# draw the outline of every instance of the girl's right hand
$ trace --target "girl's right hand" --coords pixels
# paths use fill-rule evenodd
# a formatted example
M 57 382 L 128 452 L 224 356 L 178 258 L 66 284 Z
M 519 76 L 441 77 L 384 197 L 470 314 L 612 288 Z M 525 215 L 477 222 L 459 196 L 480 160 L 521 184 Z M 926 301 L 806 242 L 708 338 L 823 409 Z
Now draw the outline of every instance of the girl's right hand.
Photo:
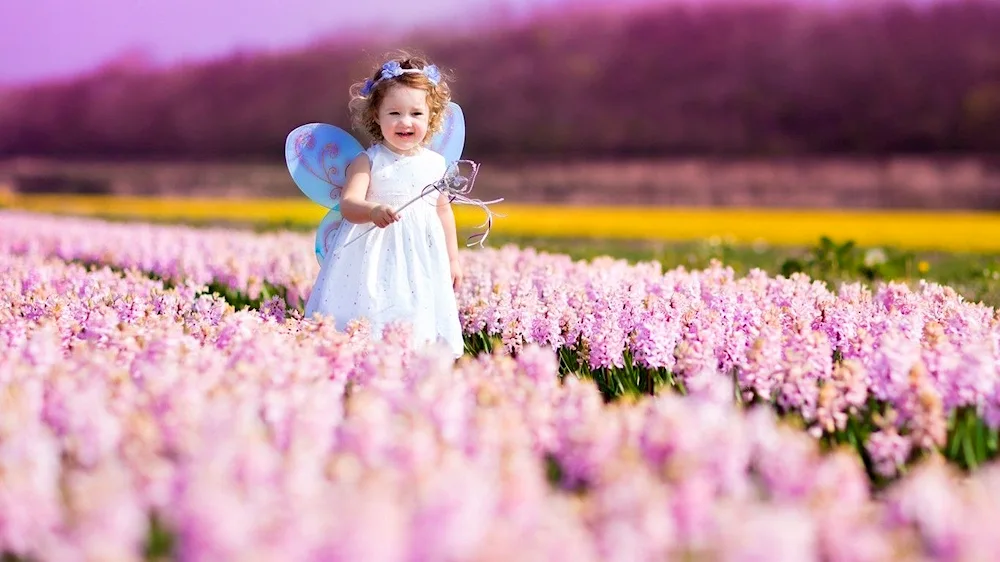
M 394 222 L 399 221 L 399 215 L 389 207 L 385 205 L 380 204 L 372 208 L 369 215 L 372 223 L 379 228 L 383 228 Z

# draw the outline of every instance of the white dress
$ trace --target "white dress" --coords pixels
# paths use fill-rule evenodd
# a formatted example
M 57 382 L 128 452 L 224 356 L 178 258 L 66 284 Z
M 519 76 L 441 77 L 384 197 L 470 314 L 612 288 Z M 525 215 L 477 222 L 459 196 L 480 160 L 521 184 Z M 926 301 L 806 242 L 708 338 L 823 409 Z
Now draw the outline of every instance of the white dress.
M 342 246 L 371 227 L 372 223 L 356 224 L 344 220 L 338 228 L 305 307 L 306 318 L 318 313 L 333 317 L 338 328 L 343 330 L 352 319 L 367 319 L 374 337 L 379 339 L 386 324 L 395 321 L 409 322 L 413 330 L 414 343 L 419 345 L 444 341 L 456 357 L 462 355 L 464 347 L 456 300 L 452 286 L 449 259 L 444 230 L 436 210 L 439 192 L 433 191 L 400 212 L 400 220 L 384 228 L 376 228 L 348 246 Z M 446 162 L 440 154 L 425 148 L 413 156 L 399 156 L 378 143 L 366 150 L 371 164 L 371 178 L 366 199 L 397 209 L 418 195 L 429 184 L 441 178 L 446 170 Z

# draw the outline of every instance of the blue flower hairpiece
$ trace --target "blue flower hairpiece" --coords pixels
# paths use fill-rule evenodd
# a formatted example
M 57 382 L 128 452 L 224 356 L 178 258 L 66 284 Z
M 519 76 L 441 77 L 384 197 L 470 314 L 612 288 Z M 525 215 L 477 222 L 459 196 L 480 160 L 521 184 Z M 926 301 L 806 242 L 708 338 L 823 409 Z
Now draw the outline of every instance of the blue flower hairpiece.
M 410 69 L 403 69 L 398 61 L 388 61 L 382 65 L 379 77 L 375 80 L 367 79 L 360 93 L 363 96 L 369 96 L 377 84 L 384 80 L 389 80 L 407 73 L 423 73 L 433 85 L 438 85 L 441 79 L 441 75 L 439 69 L 434 65 L 429 65 L 421 69 L 412 68 Z

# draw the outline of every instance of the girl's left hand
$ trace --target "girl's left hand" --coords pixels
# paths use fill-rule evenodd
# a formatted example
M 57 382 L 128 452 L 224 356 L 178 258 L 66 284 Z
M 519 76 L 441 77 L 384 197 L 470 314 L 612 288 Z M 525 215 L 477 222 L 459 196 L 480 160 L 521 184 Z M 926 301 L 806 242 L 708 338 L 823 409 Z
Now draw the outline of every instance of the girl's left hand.
M 464 277 L 464 275 L 461 264 L 458 258 L 452 258 L 450 261 L 451 274 L 453 285 L 453 289 L 457 290 L 458 287 Z

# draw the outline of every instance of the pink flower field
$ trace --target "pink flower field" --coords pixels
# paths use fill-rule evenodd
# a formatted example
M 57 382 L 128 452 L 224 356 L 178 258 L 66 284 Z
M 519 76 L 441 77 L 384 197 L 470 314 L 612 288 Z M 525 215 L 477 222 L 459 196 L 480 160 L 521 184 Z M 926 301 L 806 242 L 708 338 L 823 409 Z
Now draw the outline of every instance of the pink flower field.
M 340 333 L 327 320 L 302 318 L 300 310 L 318 270 L 309 235 L 108 222 L 0 211 L 0 552 L 15 560 L 666 560 L 989 560 L 1000 548 L 1000 467 L 996 463 L 1000 422 L 1000 316 L 989 307 L 963 301 L 951 288 L 933 284 L 842 285 L 834 292 L 804 276 L 772 277 L 759 270 L 739 278 L 722 263 L 698 272 L 604 258 L 585 262 L 514 246 L 462 252 L 467 275 L 458 295 L 468 354 L 454 363 L 446 350 L 413 347 L 405 324 L 373 342 L 362 322 Z

